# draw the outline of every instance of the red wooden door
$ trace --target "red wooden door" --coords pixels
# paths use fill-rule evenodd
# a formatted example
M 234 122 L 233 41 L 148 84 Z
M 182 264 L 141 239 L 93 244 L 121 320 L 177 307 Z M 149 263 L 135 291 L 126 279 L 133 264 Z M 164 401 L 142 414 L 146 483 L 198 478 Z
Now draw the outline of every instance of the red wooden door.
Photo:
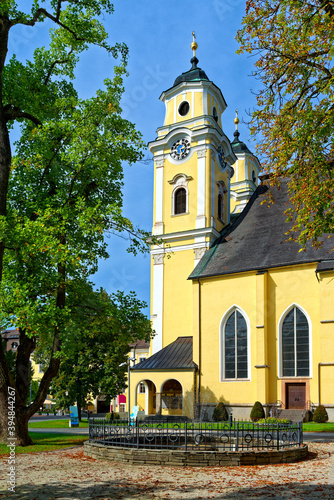
M 306 388 L 305 383 L 287 383 L 286 386 L 286 405 L 287 409 L 302 409 L 305 407 L 306 399 Z

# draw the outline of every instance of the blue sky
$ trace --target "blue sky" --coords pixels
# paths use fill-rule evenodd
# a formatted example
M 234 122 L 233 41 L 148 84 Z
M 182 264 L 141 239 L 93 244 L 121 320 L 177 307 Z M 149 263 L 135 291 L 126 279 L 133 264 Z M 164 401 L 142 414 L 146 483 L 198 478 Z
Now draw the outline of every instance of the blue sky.
M 163 124 L 164 114 L 164 104 L 158 99 L 161 93 L 172 86 L 175 79 L 181 73 L 190 69 L 192 30 L 196 33 L 198 65 L 222 91 L 228 106 L 223 116 L 223 130 L 229 138 L 233 140 L 235 109 L 239 111 L 241 137 L 254 152 L 255 147 L 242 120 L 247 120 L 247 112 L 255 106 L 255 97 L 253 93 L 258 87 L 258 83 L 252 75 L 254 60 L 246 55 L 237 55 L 238 44 L 235 39 L 236 32 L 240 27 L 246 4 L 245 0 L 182 0 L 157 1 L 147 0 L 115 0 L 113 16 L 105 16 L 104 23 L 112 42 L 125 42 L 129 48 L 129 76 L 125 83 L 125 94 L 122 102 L 125 117 L 136 124 L 146 143 L 155 139 L 157 128 Z M 150 255 L 134 257 L 126 252 L 127 241 L 112 235 L 109 240 L 109 259 L 100 263 L 99 272 L 92 278 L 98 287 L 102 286 L 110 293 L 119 289 L 127 292 L 134 290 L 140 298 L 149 303 L 150 285 Z M 125 164 L 124 195 L 124 214 L 132 220 L 135 225 L 150 231 L 152 227 L 153 197 L 153 161 L 129 167 Z M 89 97 L 103 86 L 103 80 L 112 75 L 114 61 L 101 50 L 94 48 L 83 55 L 77 68 L 75 85 L 82 97 Z M 15 52 L 20 59 L 30 57 L 34 48 L 42 42 L 47 44 L 47 26 L 41 26 L 37 29 L 21 26 L 13 30 L 9 46 L 9 55 Z M 149 150 L 146 157 L 151 158 Z

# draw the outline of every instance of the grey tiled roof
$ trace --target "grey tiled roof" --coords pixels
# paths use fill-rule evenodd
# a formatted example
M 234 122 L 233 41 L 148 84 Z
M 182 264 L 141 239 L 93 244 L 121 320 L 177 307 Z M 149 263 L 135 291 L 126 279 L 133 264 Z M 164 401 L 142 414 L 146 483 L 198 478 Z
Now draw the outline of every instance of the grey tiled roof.
M 269 189 L 268 185 L 262 185 L 257 188 L 247 205 L 236 221 L 229 227 L 222 231 L 221 235 L 203 257 L 189 277 L 189 279 L 230 274 L 254 270 L 264 270 L 275 267 L 313 262 L 329 261 L 334 259 L 334 253 L 332 249 L 334 245 L 334 238 L 328 238 L 326 234 L 323 239 L 323 246 L 317 250 L 308 243 L 305 251 L 301 251 L 298 242 L 287 241 L 286 233 L 291 226 L 286 222 L 286 216 L 284 212 L 289 206 L 287 187 L 287 179 L 282 179 L 280 189 L 274 187 L 270 189 L 275 203 L 269 205 L 264 201 L 268 200 Z
M 193 361 L 193 337 L 178 337 L 176 340 L 148 358 L 132 367 L 131 370 L 136 371 L 158 370 L 163 369 L 192 369 L 197 366 Z

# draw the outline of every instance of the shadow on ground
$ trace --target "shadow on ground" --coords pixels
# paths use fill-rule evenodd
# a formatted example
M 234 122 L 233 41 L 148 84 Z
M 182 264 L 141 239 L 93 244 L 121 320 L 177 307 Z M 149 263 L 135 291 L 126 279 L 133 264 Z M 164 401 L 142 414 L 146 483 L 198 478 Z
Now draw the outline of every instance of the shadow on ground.
M 269 480 L 267 485 L 256 487 L 247 486 L 234 488 L 224 484 L 223 480 L 201 488 L 198 484 L 185 486 L 181 485 L 171 487 L 169 482 L 154 481 L 150 484 L 138 484 L 127 481 L 122 484 L 117 481 L 98 482 L 96 485 L 88 484 L 84 481 L 80 484 L 46 485 L 35 486 L 31 485 L 22 485 L 17 488 L 15 493 L 9 492 L 0 494 L 0 498 L 7 498 L 25 500 L 52 500 L 56 499 L 65 500 L 69 499 L 74 500 L 92 499 L 97 500 L 130 500 L 134 499 L 147 500 L 168 498 L 178 500 L 183 498 L 189 500 L 223 499 L 236 500 L 257 498 L 281 500 L 310 498 L 315 499 L 333 499 L 333 485 L 321 485 L 302 483 L 290 483 L 282 485 L 273 485 Z M 193 474 L 196 475 L 196 469 Z

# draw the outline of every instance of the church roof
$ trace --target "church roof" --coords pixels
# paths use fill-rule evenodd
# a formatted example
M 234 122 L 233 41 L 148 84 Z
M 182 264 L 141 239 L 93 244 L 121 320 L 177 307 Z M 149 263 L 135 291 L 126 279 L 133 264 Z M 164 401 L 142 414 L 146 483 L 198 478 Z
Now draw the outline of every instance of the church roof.
M 193 337 L 178 337 L 175 341 L 165 347 L 145 360 L 138 363 L 130 369 L 134 371 L 160 370 L 165 369 L 192 369 L 197 366 L 193 361 Z
M 268 183 L 259 185 L 245 208 L 238 218 L 228 227 L 222 231 L 221 235 L 203 257 L 189 277 L 190 279 L 231 274 L 255 270 L 264 270 L 276 267 L 314 262 L 331 261 L 334 257 L 332 250 L 334 242 L 332 238 L 328 239 L 324 234 L 323 245 L 320 249 L 313 248 L 309 242 L 306 246 L 306 251 L 301 251 L 298 242 L 288 241 L 286 233 L 291 226 L 286 221 L 286 216 L 283 211 L 290 207 L 287 188 L 288 179 L 282 179 L 280 189 L 276 187 L 269 187 Z M 274 203 L 268 204 L 270 190 Z

